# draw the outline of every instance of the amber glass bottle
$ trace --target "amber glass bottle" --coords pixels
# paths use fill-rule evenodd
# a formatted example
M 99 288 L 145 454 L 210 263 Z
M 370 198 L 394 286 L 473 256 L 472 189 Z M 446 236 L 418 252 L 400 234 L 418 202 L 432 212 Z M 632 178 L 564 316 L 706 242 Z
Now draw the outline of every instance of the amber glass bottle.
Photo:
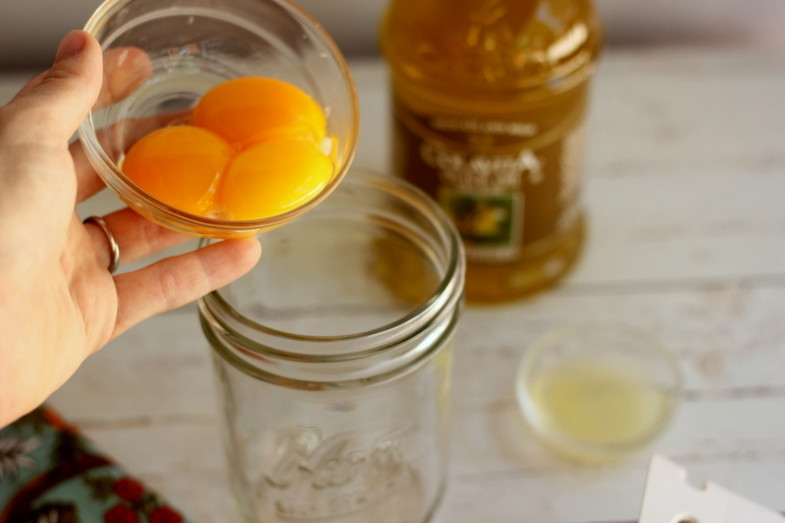
M 601 45 L 601 25 L 589 0 L 392 0 L 382 23 L 381 48 L 390 68 L 392 83 L 394 173 L 415 183 L 433 196 L 453 219 L 462 236 L 468 260 L 467 298 L 476 302 L 493 302 L 521 297 L 554 284 L 570 270 L 579 254 L 584 240 L 584 216 L 580 195 L 588 85 Z

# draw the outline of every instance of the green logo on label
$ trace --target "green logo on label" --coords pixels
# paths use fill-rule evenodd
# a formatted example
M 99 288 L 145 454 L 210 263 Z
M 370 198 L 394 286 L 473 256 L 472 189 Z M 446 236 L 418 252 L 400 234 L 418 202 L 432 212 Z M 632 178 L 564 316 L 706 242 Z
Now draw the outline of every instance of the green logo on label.
M 518 199 L 514 194 L 499 195 L 465 194 L 443 191 L 440 198 L 443 206 L 456 225 L 464 241 L 470 244 L 489 246 L 496 246 L 509 245 L 515 240 L 515 221 L 518 217 Z

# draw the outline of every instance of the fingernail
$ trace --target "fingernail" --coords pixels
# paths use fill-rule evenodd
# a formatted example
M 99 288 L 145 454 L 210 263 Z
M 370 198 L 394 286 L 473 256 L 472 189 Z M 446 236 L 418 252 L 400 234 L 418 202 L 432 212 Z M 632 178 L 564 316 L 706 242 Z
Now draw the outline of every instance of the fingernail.
M 86 35 L 83 31 L 75 30 L 70 32 L 64 37 L 59 46 L 56 56 L 56 61 L 74 56 L 80 53 L 84 48 L 86 44 Z

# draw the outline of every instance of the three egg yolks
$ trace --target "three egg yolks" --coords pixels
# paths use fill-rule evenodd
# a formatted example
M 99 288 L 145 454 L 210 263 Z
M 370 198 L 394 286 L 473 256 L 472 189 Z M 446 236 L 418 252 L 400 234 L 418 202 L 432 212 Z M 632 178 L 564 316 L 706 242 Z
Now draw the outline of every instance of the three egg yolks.
M 322 108 L 305 92 L 284 81 L 262 77 L 244 77 L 227 81 L 214 87 L 199 100 L 192 113 L 188 124 L 161 128 L 144 136 L 129 149 L 122 165 L 123 172 L 143 191 L 165 204 L 190 214 L 233 221 L 259 220 L 293 210 L 317 196 L 329 182 L 333 173 L 333 162 L 323 150 L 324 145 L 333 143 L 326 135 L 326 120 Z

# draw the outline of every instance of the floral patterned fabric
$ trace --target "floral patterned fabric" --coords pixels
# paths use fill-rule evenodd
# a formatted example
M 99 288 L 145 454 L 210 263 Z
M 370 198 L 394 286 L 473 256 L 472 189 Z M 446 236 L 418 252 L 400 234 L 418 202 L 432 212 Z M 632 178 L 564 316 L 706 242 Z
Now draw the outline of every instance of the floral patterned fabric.
M 43 406 L 0 431 L 0 523 L 190 523 L 181 514 L 97 450 L 94 445 L 50 408 Z

